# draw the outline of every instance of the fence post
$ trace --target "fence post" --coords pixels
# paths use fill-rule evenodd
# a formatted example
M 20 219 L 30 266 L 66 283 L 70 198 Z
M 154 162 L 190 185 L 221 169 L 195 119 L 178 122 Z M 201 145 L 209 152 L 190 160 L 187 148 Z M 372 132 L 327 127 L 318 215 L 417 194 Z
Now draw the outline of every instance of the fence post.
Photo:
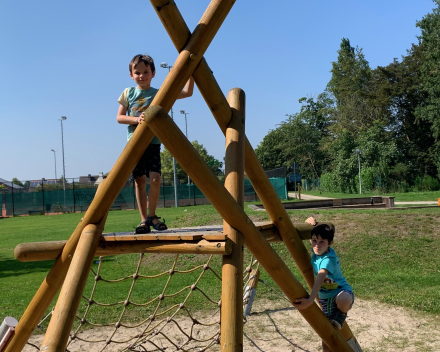
M 12 214 L 14 218 L 15 215 L 15 211 L 14 196 L 14 184 L 11 180 L 12 194 Z
M 73 213 L 76 213 L 76 207 L 75 192 L 75 183 L 73 178 L 72 181 L 72 186 L 73 202 Z
M 195 183 L 193 183 L 193 192 L 194 202 L 194 206 L 195 206 L 197 205 L 196 200 L 196 191 L 195 193 L 196 187 L 197 187 Z
M 132 183 L 131 188 L 132 186 L 133 200 L 133 209 L 136 209 L 135 203 L 136 201 L 135 191 L 134 182 L 134 178 L 131 179 Z
M 162 193 L 163 201 L 163 205 L 164 209 L 166 207 L 165 194 L 164 178 L 164 175 L 162 175 Z
M 45 214 L 45 210 L 44 206 L 45 208 L 44 199 L 44 178 L 42 178 L 42 184 L 41 182 L 42 188 L 42 203 L 43 211 L 43 215 Z

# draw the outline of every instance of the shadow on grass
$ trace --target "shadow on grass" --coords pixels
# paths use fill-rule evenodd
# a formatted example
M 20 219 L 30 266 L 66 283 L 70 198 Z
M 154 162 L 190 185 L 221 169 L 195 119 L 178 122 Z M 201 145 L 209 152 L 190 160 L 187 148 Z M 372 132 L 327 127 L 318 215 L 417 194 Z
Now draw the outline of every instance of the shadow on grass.
M 27 275 L 31 273 L 42 272 L 48 272 L 53 265 L 54 261 L 29 262 L 21 262 L 15 259 L 7 259 L 3 257 L 0 257 L 0 276 L 3 278 L 13 276 Z
M 0 277 L 4 278 L 8 277 L 32 274 L 33 273 L 39 273 L 43 272 L 48 273 L 50 269 L 51 269 L 55 262 L 54 260 L 47 261 L 25 262 L 21 262 L 15 259 L 7 259 L 0 256 Z M 114 259 L 110 256 L 105 259 L 106 263 L 114 261 Z M 94 258 L 93 261 L 94 265 L 98 260 L 98 258 Z

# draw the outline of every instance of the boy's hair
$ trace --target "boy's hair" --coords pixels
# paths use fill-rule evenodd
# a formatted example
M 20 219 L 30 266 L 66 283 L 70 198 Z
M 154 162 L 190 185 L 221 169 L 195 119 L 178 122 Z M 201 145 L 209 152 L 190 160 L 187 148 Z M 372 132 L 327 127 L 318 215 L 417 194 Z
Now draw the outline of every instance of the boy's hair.
M 314 227 L 311 232 L 311 238 L 314 234 L 317 238 L 319 236 L 323 239 L 327 239 L 330 244 L 333 241 L 334 237 L 334 229 L 330 226 L 326 224 L 321 224 Z
M 145 55 L 139 54 L 135 56 L 134 56 L 129 65 L 129 69 L 130 73 L 132 73 L 133 67 L 142 62 L 147 66 L 150 66 L 152 72 L 155 72 L 155 66 L 154 61 L 149 55 Z

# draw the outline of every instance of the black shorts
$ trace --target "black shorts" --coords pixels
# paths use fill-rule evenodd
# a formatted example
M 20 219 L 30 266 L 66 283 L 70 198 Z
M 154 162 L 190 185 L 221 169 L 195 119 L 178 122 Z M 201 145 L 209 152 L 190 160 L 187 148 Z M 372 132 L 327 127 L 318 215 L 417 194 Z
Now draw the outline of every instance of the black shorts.
M 321 309 L 329 320 L 331 320 L 335 315 L 338 309 L 336 303 L 336 298 L 340 293 L 345 292 L 349 293 L 352 297 L 352 305 L 354 302 L 354 295 L 352 291 L 346 290 L 345 289 L 340 291 L 337 295 L 330 297 L 326 299 L 319 299 L 319 303 L 321 304 Z
M 133 171 L 131 177 L 135 179 L 144 175 L 149 176 L 149 172 L 156 172 L 161 174 L 161 163 L 160 152 L 161 144 L 150 144 L 144 153 L 136 166 Z

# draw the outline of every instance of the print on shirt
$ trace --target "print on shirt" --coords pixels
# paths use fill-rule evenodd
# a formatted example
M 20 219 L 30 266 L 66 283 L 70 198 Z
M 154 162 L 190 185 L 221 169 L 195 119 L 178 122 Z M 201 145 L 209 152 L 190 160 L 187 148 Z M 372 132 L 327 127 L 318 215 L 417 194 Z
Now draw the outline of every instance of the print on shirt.
M 131 106 L 131 111 L 130 116 L 137 117 L 139 117 L 140 116 L 142 112 L 146 111 L 149 106 L 150 105 L 143 105 L 146 103 L 146 99 L 142 97 L 135 102 L 138 104 L 133 104 L 132 108 Z

